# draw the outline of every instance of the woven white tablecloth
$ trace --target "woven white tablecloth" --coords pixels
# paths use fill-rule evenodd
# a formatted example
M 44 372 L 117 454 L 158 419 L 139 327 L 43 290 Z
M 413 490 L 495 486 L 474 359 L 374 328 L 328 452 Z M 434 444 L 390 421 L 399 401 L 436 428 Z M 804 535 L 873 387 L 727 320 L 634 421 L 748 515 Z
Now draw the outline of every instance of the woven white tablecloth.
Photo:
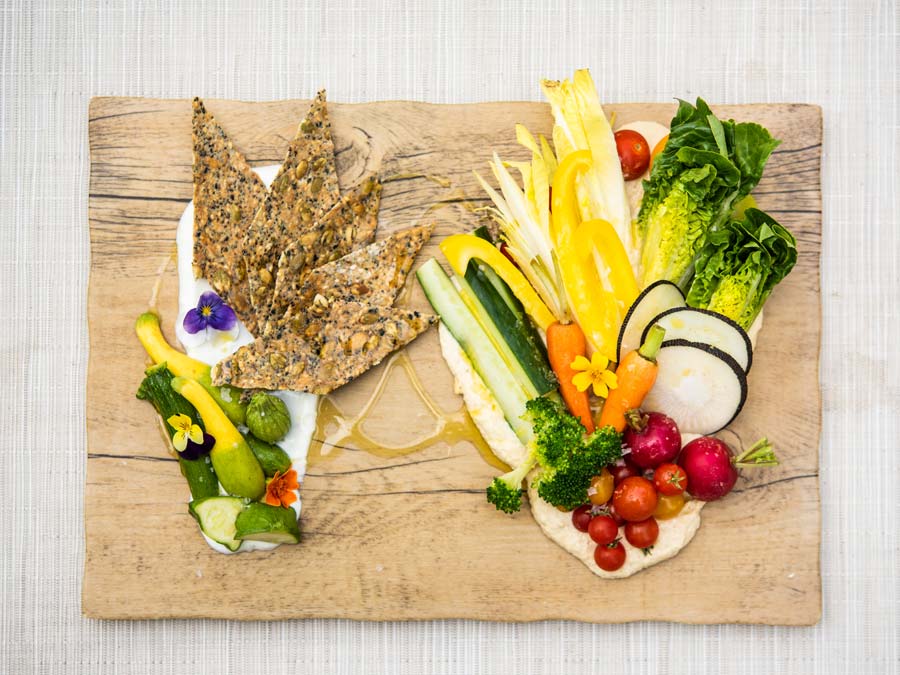
M 900 451 L 900 295 L 898 62 L 900 19 L 896 0 L 753 2 L 646 0 L 632 3 L 495 0 L 488 2 L 333 2 L 262 1 L 99 2 L 91 0 L 51 3 L 0 1 L 0 438 L 0 673 L 378 673 L 759 673 L 898 673 L 899 644 L 898 455 Z M 654 101 L 702 96 L 713 102 L 810 102 L 824 107 L 822 299 L 824 315 L 821 369 L 824 415 L 821 455 L 824 617 L 812 628 L 648 624 L 596 626 L 557 622 L 509 625 L 462 621 L 375 624 L 325 620 L 251 624 L 206 621 L 98 622 L 80 617 L 80 584 L 83 562 L 82 504 L 85 463 L 84 394 L 87 357 L 86 290 L 90 254 L 87 219 L 87 103 L 92 95 L 266 99 L 308 97 L 324 85 L 333 101 L 409 99 L 443 102 L 540 99 L 539 77 L 566 77 L 578 66 L 590 66 L 604 101 Z

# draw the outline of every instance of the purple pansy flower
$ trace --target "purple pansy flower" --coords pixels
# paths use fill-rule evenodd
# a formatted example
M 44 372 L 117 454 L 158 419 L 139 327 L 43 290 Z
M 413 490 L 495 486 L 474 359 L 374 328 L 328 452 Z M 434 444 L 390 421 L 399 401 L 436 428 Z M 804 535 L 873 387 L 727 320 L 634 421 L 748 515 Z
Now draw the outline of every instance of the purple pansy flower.
M 183 321 L 183 327 L 189 334 L 196 334 L 208 327 L 220 331 L 230 331 L 236 324 L 237 318 L 232 308 L 225 303 L 219 295 L 212 291 L 207 291 L 201 295 L 196 308 L 190 309 L 186 314 Z
M 188 439 L 185 449 L 178 452 L 183 459 L 194 460 L 209 454 L 215 443 L 215 438 L 210 434 L 203 432 L 203 439 L 202 443 L 196 443 L 192 440 Z

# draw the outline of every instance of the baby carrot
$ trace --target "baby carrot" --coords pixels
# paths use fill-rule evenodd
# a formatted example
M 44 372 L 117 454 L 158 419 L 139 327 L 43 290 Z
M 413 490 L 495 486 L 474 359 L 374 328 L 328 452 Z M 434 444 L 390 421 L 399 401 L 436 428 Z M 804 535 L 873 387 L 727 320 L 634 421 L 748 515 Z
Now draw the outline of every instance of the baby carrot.
M 657 324 L 652 327 L 643 345 L 637 350 L 632 351 L 623 357 L 616 370 L 619 387 L 611 390 L 603 406 L 599 422 L 600 427 L 611 425 L 619 432 L 623 432 L 626 425 L 625 413 L 630 409 L 639 408 L 655 381 L 658 369 L 656 356 L 665 335 L 665 329 Z
M 580 392 L 571 381 L 577 372 L 570 367 L 576 357 L 586 355 L 586 340 L 583 332 L 576 322 L 567 323 L 553 322 L 547 329 L 547 348 L 550 364 L 558 379 L 560 392 L 571 414 L 578 418 L 589 434 L 595 430 L 587 391 Z

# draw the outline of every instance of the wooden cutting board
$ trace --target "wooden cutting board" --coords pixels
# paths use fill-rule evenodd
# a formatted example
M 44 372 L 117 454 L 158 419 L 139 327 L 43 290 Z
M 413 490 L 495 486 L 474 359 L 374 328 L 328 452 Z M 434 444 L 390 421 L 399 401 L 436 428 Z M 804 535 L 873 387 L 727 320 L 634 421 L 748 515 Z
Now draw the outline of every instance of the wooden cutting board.
M 86 553 L 82 603 L 85 615 L 96 618 L 212 617 L 242 619 L 333 617 L 376 620 L 462 617 L 503 621 L 570 619 L 595 622 L 666 620 L 697 623 L 813 624 L 820 618 L 818 447 L 820 420 L 818 361 L 820 334 L 819 259 L 821 231 L 821 110 L 804 104 L 716 106 L 719 116 L 760 122 L 781 140 L 755 193 L 758 203 L 796 233 L 800 255 L 797 267 L 766 304 L 764 327 L 750 376 L 750 396 L 729 440 L 746 445 L 767 434 L 783 463 L 772 470 L 748 471 L 728 498 L 704 508 L 702 526 L 692 543 L 675 558 L 623 581 L 602 581 L 542 534 L 526 509 L 510 518 L 486 504 L 483 490 L 497 472 L 468 440 L 439 441 L 409 455 L 313 443 L 314 460 L 303 484 L 302 543 L 270 552 L 223 556 L 207 548 L 186 508 L 188 490 L 175 461 L 167 455 L 150 406 L 134 398 L 146 358 L 132 331 L 134 319 L 145 310 L 162 261 L 173 252 L 176 223 L 192 195 L 190 105 L 186 100 L 99 98 L 91 101 L 89 127 L 91 157 L 89 215 L 92 256 L 89 296 L 90 357 L 87 388 L 88 457 L 85 496 Z M 515 141 L 514 123 L 548 135 L 552 124 L 548 106 L 534 102 L 455 105 L 383 102 L 359 105 L 330 104 L 343 187 L 375 170 L 385 179 L 378 237 L 418 222 L 436 221 L 436 233 L 419 260 L 438 254 L 438 241 L 479 224 L 478 208 L 486 203 L 471 170 L 484 172 L 492 149 L 506 160 L 527 158 Z M 253 165 L 278 164 L 309 102 L 252 103 L 211 100 L 206 103 Z M 404 369 L 394 368 L 362 426 L 367 434 L 389 446 L 428 438 L 436 422 L 414 390 Z M 439 408 L 450 414 L 461 407 L 432 329 L 407 350 L 414 371 Z M 350 415 L 368 400 L 384 374 L 384 363 L 329 401 Z M 619 124 L 644 118 L 668 123 L 675 106 L 668 104 L 608 105 Z M 165 274 L 160 304 L 165 330 L 172 336 L 176 275 Z M 412 281 L 405 303 L 427 309 L 421 290 Z

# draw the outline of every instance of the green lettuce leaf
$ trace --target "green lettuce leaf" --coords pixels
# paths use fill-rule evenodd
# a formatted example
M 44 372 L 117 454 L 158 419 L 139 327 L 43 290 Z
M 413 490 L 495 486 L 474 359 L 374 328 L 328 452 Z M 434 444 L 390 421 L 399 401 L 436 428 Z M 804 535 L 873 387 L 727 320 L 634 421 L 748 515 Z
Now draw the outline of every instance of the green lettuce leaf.
M 667 279 L 686 289 L 690 285 L 697 256 L 710 234 L 725 222 L 737 202 L 748 194 L 757 185 L 768 157 L 779 142 L 758 124 L 718 120 L 704 101 L 698 98 L 695 106 L 682 100 L 671 123 L 669 139 L 663 151 L 654 161 L 649 179 L 643 182 L 644 194 L 638 218 L 638 230 L 643 240 L 641 260 L 643 270 L 642 281 L 644 287 L 660 279 Z
M 732 319 L 746 329 L 751 325 L 774 288 L 791 271 L 797 260 L 796 240 L 790 232 L 767 214 L 755 208 L 747 208 L 742 220 L 732 220 L 709 234 L 706 242 L 696 257 L 694 277 L 687 294 L 687 305 L 715 311 Z

